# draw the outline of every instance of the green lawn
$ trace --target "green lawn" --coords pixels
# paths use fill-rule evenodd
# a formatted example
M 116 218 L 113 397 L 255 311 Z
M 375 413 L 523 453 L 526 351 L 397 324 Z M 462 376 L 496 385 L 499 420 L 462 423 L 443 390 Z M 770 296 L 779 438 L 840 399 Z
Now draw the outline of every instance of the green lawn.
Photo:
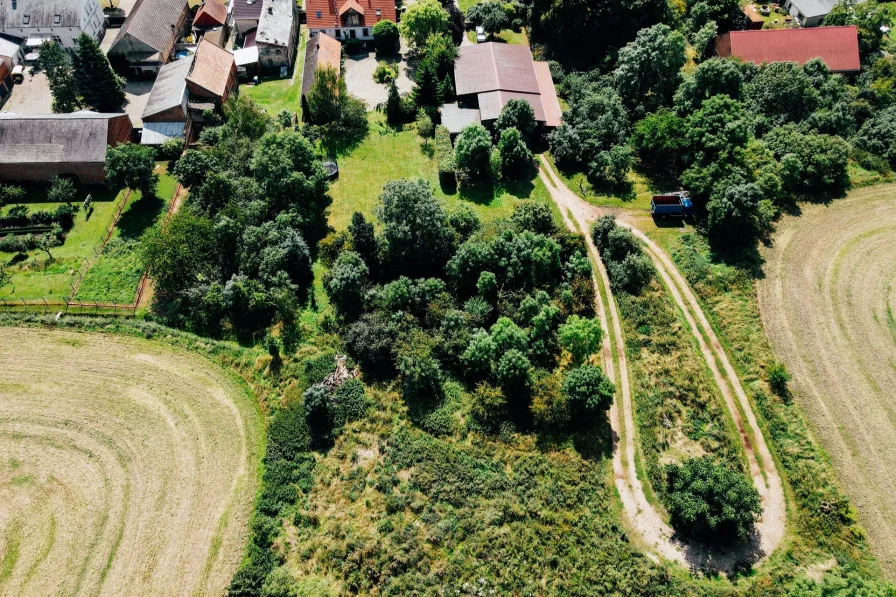
M 301 118 L 301 103 L 300 99 L 307 34 L 307 28 L 302 28 L 300 32 L 300 41 L 296 56 L 291 78 L 282 79 L 278 77 L 270 77 L 263 79 L 259 85 L 240 85 L 240 93 L 251 99 L 271 115 L 275 116 L 284 110 L 295 113 Z
M 461 11 L 465 14 L 468 9 L 480 0 L 458 0 L 458 4 Z
M 338 159 L 340 178 L 331 185 L 330 194 L 333 199 L 329 221 L 334 230 L 341 230 L 347 227 L 353 212 L 358 211 L 370 216 L 379 199 L 383 186 L 390 180 L 419 177 L 431 182 L 437 198 L 441 199 L 449 206 L 464 203 L 472 207 L 483 221 L 509 216 L 518 199 L 529 198 L 548 202 L 553 205 L 542 182 L 536 177 L 531 180 L 481 189 L 471 192 L 459 192 L 453 189 L 442 189 L 438 181 L 436 162 L 433 153 L 434 143 L 431 139 L 425 147 L 412 124 L 399 131 L 385 124 L 384 118 L 380 113 L 372 112 L 370 130 L 366 138 L 346 155 Z
M 529 45 L 529 41 L 525 29 L 521 29 L 519 32 L 515 32 L 507 28 L 496 35 L 494 41 L 502 41 L 509 44 L 520 45 Z M 474 29 L 466 32 L 468 38 L 471 42 L 476 43 L 476 33 Z
M 69 280 L 84 260 L 94 256 L 94 248 L 99 247 L 113 216 L 120 195 L 101 186 L 78 187 L 78 198 L 80 202 L 89 192 L 93 198 L 93 212 L 87 220 L 83 211 L 75 215 L 75 224 L 62 246 L 52 249 L 52 260 L 41 250 L 30 251 L 24 258 L 13 254 L 0 252 L 0 261 L 11 275 L 11 283 L 0 288 L 0 297 L 9 300 L 38 300 L 42 298 L 57 301 L 70 293 Z M 31 211 L 44 210 L 54 210 L 61 204 L 45 202 L 45 187 L 31 187 L 26 202 Z
M 548 159 L 561 178 L 572 191 L 590 203 L 600 206 L 620 207 L 633 210 L 642 210 L 649 211 L 651 198 L 655 191 L 661 190 L 651 188 L 651 181 L 638 172 L 630 172 L 629 179 L 632 183 L 630 189 L 616 193 L 609 193 L 605 190 L 597 189 L 589 182 L 585 173 L 580 172 L 574 173 L 564 172 L 557 168 L 552 156 L 548 154 Z
M 160 178 L 156 196 L 151 198 L 144 198 L 138 192 L 131 200 L 122 215 L 112 237 L 100 256 L 88 271 L 75 298 L 85 301 L 110 302 L 122 304 L 130 304 L 136 296 L 136 289 L 143 272 L 143 267 L 138 252 L 140 236 L 150 227 L 157 222 L 167 210 L 174 195 L 177 185 L 176 180 L 167 174 L 164 162 L 159 162 Z

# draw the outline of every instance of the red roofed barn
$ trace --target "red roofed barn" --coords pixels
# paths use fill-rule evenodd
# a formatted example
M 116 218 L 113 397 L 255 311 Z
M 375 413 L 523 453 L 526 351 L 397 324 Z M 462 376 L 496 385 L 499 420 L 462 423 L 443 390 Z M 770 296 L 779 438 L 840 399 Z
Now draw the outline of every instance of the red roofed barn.
M 222 26 L 226 23 L 228 10 L 227 5 L 221 0 L 206 0 L 199 8 L 193 20 L 193 27 L 200 30 L 213 28 Z
M 802 64 L 814 58 L 821 58 L 832 72 L 846 74 L 854 74 L 860 71 L 860 63 L 857 30 L 855 26 L 828 27 L 747 31 L 732 31 L 721 35 L 716 39 L 715 50 L 717 55 L 723 57 L 735 57 L 758 64 L 787 61 Z
M 338 40 L 351 39 L 357 39 L 368 40 L 373 39 L 372 32 L 373 27 L 377 22 L 385 20 L 396 22 L 395 0 L 306 0 L 306 9 L 307 25 L 311 33 L 322 32 Z

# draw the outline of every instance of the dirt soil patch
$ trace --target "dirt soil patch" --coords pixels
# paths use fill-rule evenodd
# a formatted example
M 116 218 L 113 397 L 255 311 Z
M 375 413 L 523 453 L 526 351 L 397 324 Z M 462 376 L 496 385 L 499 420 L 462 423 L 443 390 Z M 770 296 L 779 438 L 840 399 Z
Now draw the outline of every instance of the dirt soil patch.
M 105 335 L 0 327 L 0 497 L 0 595 L 221 595 L 243 557 L 248 533 L 248 522 L 256 489 L 261 430 L 256 406 L 241 383 L 207 360 L 160 343 Z
M 779 222 L 772 247 L 763 251 L 766 278 L 759 282 L 759 300 L 764 326 L 777 355 L 793 373 L 791 388 L 794 398 L 807 413 L 869 535 L 872 549 L 891 578 L 896 578 L 896 403 L 893 399 L 896 382 L 896 185 L 863 188 L 828 206 L 806 204 L 800 217 L 785 217 Z

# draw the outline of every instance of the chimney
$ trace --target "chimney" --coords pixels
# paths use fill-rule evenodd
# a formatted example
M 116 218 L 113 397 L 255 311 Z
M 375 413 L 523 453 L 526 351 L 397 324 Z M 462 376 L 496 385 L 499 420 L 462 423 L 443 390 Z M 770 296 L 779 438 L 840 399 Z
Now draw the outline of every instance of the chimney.
M 268 13 L 269 15 L 273 15 L 273 6 L 269 6 L 268 9 Z

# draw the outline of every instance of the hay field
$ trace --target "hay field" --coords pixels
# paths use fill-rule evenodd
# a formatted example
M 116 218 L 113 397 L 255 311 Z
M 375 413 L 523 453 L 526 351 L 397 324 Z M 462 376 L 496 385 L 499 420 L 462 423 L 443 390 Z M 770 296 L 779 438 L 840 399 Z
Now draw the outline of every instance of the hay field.
M 34 596 L 65 595 L 221 595 L 245 552 L 249 518 L 256 489 L 261 430 L 257 408 L 241 384 L 211 362 L 163 344 L 106 335 L 0 327 L 0 595 Z
M 863 188 L 827 206 L 807 205 L 800 217 L 785 217 L 779 224 L 772 248 L 764 250 L 766 278 L 759 282 L 759 297 L 764 327 L 779 358 L 786 364 L 794 376 L 791 385 L 794 397 L 807 413 L 870 537 L 872 548 L 890 577 L 896 579 L 896 319 L 896 185 Z

